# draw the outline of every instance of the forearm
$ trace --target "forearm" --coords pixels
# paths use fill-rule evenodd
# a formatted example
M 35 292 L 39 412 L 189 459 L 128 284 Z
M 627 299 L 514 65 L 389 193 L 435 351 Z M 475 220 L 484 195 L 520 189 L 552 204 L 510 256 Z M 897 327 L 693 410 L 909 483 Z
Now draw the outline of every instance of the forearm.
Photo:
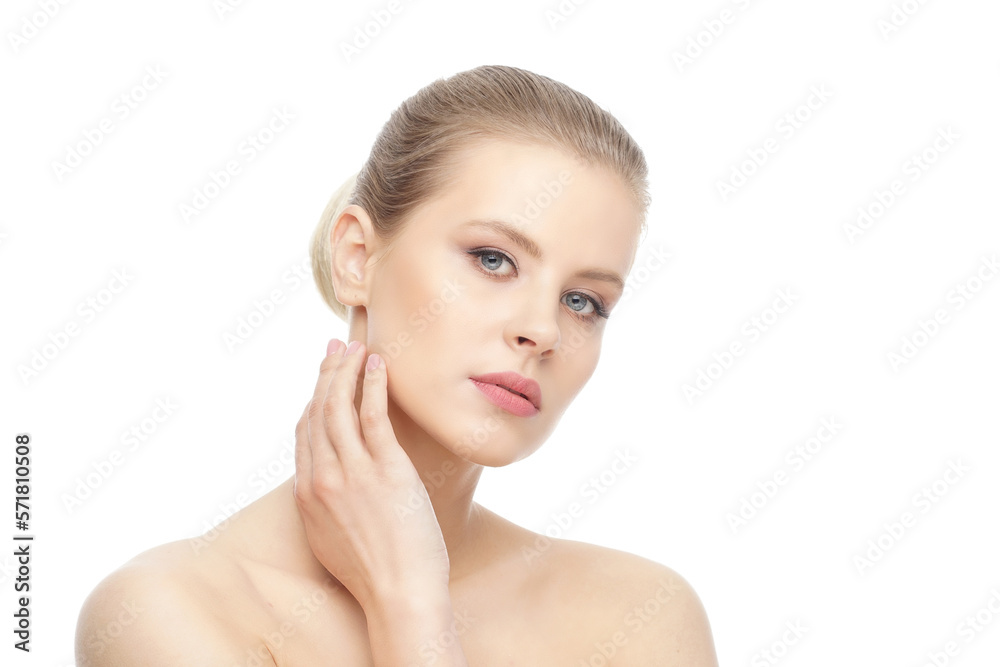
M 378 667 L 469 667 L 458 636 L 449 591 L 446 589 L 437 593 L 383 596 L 378 603 L 368 605 L 365 610 L 374 665 Z

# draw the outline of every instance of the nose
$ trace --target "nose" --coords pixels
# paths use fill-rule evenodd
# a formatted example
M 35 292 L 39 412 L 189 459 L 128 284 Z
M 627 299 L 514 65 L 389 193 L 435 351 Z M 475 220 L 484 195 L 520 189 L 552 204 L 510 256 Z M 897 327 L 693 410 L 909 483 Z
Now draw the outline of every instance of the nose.
M 540 290 L 526 291 L 523 295 L 524 302 L 516 315 L 507 325 L 506 338 L 515 349 L 530 348 L 532 353 L 547 357 L 555 353 L 561 338 L 558 318 L 560 305 L 558 297 L 540 297 Z

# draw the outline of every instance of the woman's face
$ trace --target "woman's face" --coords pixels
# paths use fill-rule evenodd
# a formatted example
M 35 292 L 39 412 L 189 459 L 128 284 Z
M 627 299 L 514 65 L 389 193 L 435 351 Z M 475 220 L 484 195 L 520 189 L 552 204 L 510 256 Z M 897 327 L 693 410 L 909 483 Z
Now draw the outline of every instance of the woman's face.
M 493 140 L 463 152 L 455 181 L 436 197 L 417 208 L 388 247 L 380 248 L 370 263 L 366 308 L 368 349 L 386 357 L 390 411 L 398 439 L 403 440 L 407 429 L 420 430 L 457 455 L 480 465 L 501 466 L 528 456 L 546 440 L 562 414 L 596 369 L 606 321 L 599 313 L 611 310 L 619 299 L 638 244 L 639 211 L 620 177 L 603 168 L 584 165 L 555 148 Z M 537 383 L 538 394 L 533 402 L 514 396 L 507 390 L 471 378 L 510 371 Z M 491 394 L 512 407 L 504 410 L 489 398 Z

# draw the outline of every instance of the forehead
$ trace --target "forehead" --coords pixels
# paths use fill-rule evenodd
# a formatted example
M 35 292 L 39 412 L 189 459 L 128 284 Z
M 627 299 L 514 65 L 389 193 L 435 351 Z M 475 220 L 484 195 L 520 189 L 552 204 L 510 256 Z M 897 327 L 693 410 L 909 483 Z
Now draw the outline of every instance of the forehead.
M 597 263 L 606 268 L 627 274 L 638 240 L 641 214 L 631 192 L 620 176 L 601 166 L 587 164 L 561 149 L 543 145 L 490 139 L 470 145 L 457 154 L 447 184 L 413 214 L 414 230 L 465 233 L 483 230 L 485 226 L 467 224 L 473 221 L 499 221 L 515 229 L 535 242 L 543 254 L 543 260 L 570 252 L 579 262 Z

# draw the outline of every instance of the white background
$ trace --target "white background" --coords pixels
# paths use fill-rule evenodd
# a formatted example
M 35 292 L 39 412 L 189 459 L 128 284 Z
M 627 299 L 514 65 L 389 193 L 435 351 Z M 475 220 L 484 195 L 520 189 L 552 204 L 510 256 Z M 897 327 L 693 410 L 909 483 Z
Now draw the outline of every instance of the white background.
M 670 566 L 692 583 L 708 610 L 721 665 L 770 665 L 759 651 L 773 648 L 783 665 L 922 664 L 952 640 L 959 651 L 947 664 L 992 665 L 1000 654 L 1000 618 L 986 604 L 1000 610 L 998 399 L 1000 283 L 983 262 L 1000 254 L 996 191 L 1000 5 L 986 0 L 916 3 L 893 3 L 887 0 L 658 3 L 590 0 L 555 22 L 556 3 L 406 2 L 357 55 L 342 50 L 386 3 L 245 2 L 223 13 L 209 0 L 167 3 L 69 2 L 47 19 L 36 2 L 19 0 L 3 5 L 0 277 L 3 323 L 3 495 L 12 498 L 14 434 L 32 435 L 32 654 L 12 650 L 13 547 L 1 549 L 3 664 L 71 665 L 78 607 L 98 581 L 141 550 L 203 532 L 241 493 L 256 498 L 266 488 L 250 476 L 271 464 L 274 485 L 294 472 L 282 461 L 329 338 L 346 336 L 346 326 L 323 305 L 308 273 L 297 285 L 290 271 L 306 264 L 308 239 L 330 195 L 364 160 L 376 134 L 396 104 L 437 78 L 483 64 L 518 65 L 572 85 L 615 114 L 643 147 L 650 165 L 653 202 L 629 297 L 609 322 L 601 364 L 548 443 L 521 464 L 485 471 L 476 500 L 525 528 L 556 531 L 555 515 L 582 499 L 586 510 L 561 536 L 629 551 Z M 232 158 L 242 169 L 200 214 L 186 222 L 179 211 Z M 627 449 L 637 461 L 595 503 L 585 501 L 580 489 Z M 223 339 L 276 288 L 285 301 L 233 351 Z M 276 107 L 295 116 L 250 162 L 238 147 L 266 126 Z M 798 470 L 785 455 L 815 435 L 825 417 L 844 425 Z M 158 398 L 179 407 L 131 452 L 120 435 L 152 416 Z M 718 188 L 771 138 L 778 149 L 724 200 Z M 67 174 L 53 168 L 107 117 L 113 129 Z M 780 289 L 794 294 L 793 304 L 754 341 L 742 327 L 767 311 Z M 68 508 L 65 501 L 117 448 L 124 458 L 88 497 Z M 861 206 L 874 209 L 896 178 L 904 189 L 865 230 L 848 234 Z M 890 360 L 940 308 L 946 320 L 900 365 Z M 757 502 L 756 514 L 735 530 L 727 519 L 745 500 Z M 692 401 L 682 391 L 703 370 L 716 378 Z M 712 359 L 738 340 L 745 351 L 723 370 Z M 982 609 L 987 625 L 970 637 L 959 625 Z M 896 539 L 884 532 L 906 512 L 917 520 Z M 808 629 L 792 646 L 780 645 L 788 622 Z M 871 566 L 859 565 L 872 540 L 886 548 Z M 116 270 L 132 277 L 120 293 L 105 292 Z M 79 304 L 112 296 L 93 319 Z M 951 484 L 942 480 L 951 461 L 968 469 Z M 164 73 L 162 81 L 141 90 L 147 67 Z M 143 97 L 123 119 L 115 99 Z M 36 374 L 24 374 L 37 352 L 48 357 Z M 938 482 L 934 504 L 913 497 Z M 777 471 L 787 482 L 762 495 Z M 53 344 L 72 322 L 79 334 Z M 932 165 L 911 171 L 925 149 Z M 671 255 L 662 266 L 652 259 L 653 248 Z M 799 113 L 793 134 L 781 119 Z M 957 286 L 978 292 L 959 300 Z

